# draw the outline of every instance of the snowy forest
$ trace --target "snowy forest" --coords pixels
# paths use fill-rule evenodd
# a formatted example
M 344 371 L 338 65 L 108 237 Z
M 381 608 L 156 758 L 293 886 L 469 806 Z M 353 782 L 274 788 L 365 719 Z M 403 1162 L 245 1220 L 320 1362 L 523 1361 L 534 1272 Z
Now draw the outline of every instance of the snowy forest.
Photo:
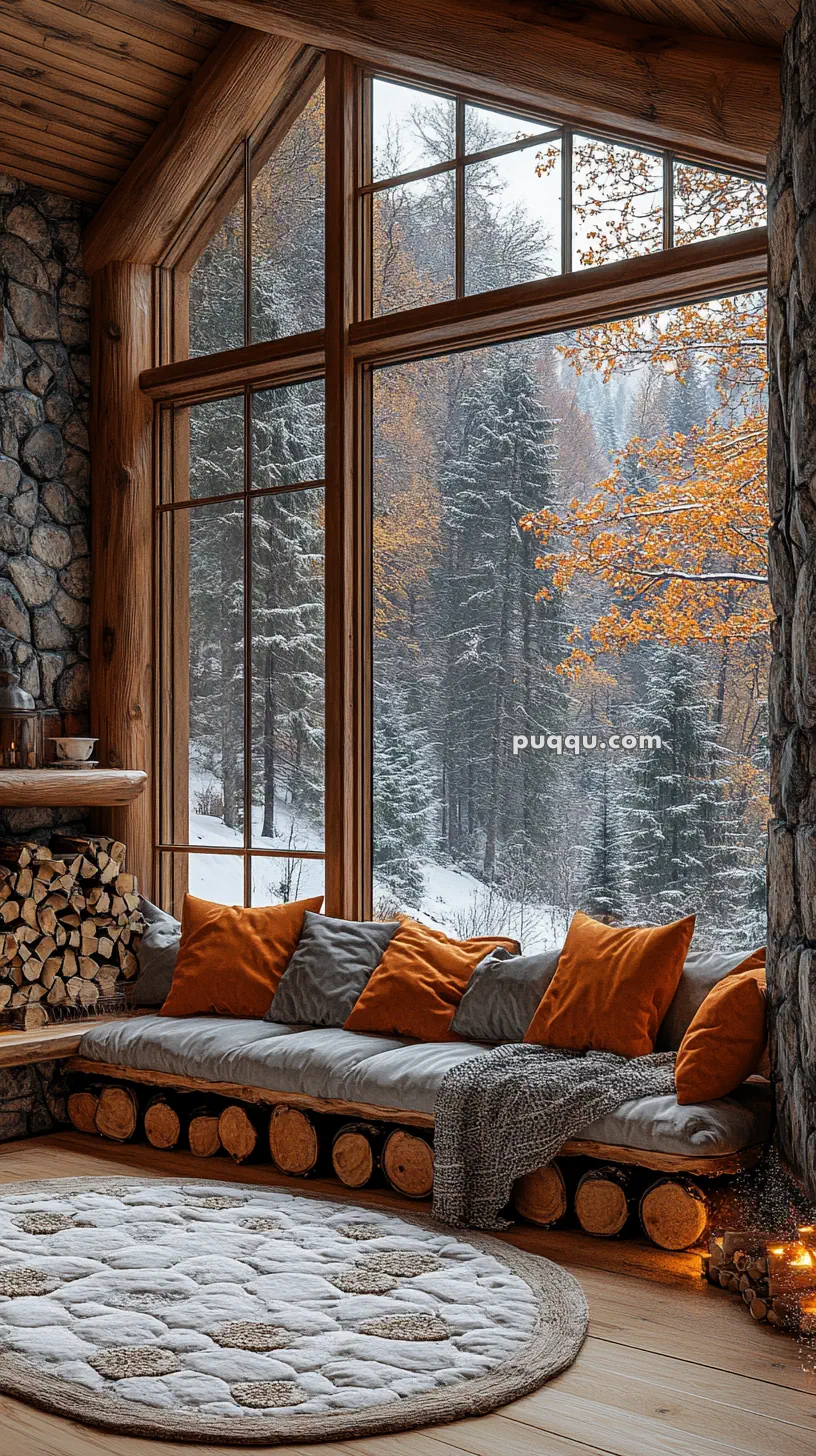
M 760 943 L 764 936 L 764 839 L 767 814 L 766 701 L 769 614 L 764 554 L 764 299 L 758 294 L 377 370 L 374 381 L 374 913 L 406 911 L 455 934 L 513 933 L 529 948 L 558 941 L 574 909 L 627 921 L 663 921 L 696 910 L 699 942 Z M 189 820 L 175 834 L 205 851 L 190 858 L 190 889 L 225 901 L 244 898 L 242 860 L 206 855 L 206 846 L 283 849 L 287 857 L 253 860 L 252 901 L 287 899 L 321 887 L 322 863 L 296 854 L 323 849 L 323 514 L 322 386 L 306 384 L 254 394 L 245 460 L 242 396 L 189 410 L 189 508 L 190 640 Z M 465 167 L 465 291 L 474 292 L 545 276 L 561 267 L 560 140 L 552 137 L 490 159 L 485 152 L 536 133 L 536 125 L 466 106 L 465 146 L 481 159 Z M 321 326 L 323 267 L 323 99 L 320 91 L 253 184 L 251 318 L 255 341 Z M 373 192 L 371 308 L 378 314 L 454 296 L 454 173 L 447 171 Z M 572 266 L 591 266 L 663 246 L 663 168 L 651 153 L 574 137 Z M 455 149 L 454 103 L 382 83 L 374 108 L 374 179 L 449 161 Z M 243 342 L 243 219 L 240 209 L 224 221 L 191 277 L 191 350 L 199 355 Z M 675 242 L 682 243 L 765 220 L 762 185 L 675 163 Z M 662 746 L 571 751 L 564 738 L 604 742 L 615 733 Z M 245 664 L 251 668 L 249 752 L 244 742 Z M 244 651 L 245 585 L 250 591 L 251 643 Z M 244 510 L 249 510 L 251 560 L 244 569 Z M 277 492 L 246 500 L 245 486 Z

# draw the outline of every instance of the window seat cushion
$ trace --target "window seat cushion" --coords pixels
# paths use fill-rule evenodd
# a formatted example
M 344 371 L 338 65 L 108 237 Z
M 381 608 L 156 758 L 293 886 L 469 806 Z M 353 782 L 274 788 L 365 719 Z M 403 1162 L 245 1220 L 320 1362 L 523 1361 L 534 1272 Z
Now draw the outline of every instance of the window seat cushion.
M 93 1026 L 82 1039 L 79 1056 L 112 1066 L 337 1100 L 434 1115 L 437 1091 L 447 1071 L 470 1056 L 487 1054 L 490 1048 L 464 1042 L 418 1043 L 336 1029 L 307 1029 L 265 1022 L 214 1017 L 182 1018 L 148 1016 Z M 704 1104 L 680 1107 L 674 1095 L 628 1102 L 583 1130 L 582 1140 L 678 1156 L 727 1156 L 767 1139 L 771 1114 L 770 1089 L 761 1084 L 747 1084 L 732 1096 Z

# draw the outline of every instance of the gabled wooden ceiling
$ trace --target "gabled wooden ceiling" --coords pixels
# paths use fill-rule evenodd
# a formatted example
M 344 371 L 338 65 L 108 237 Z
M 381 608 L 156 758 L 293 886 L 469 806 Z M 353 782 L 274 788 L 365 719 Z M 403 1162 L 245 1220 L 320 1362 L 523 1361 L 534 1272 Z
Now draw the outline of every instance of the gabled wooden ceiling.
M 97 206 L 110 191 L 224 33 L 226 23 L 171 0 L 0 0 L 0 171 Z M 594 7 L 634 19 L 777 48 L 796 11 L 796 0 L 594 0 Z M 583 0 L 565 0 L 577 10 L 588 9 Z M 543 11 L 552 10 L 551 0 L 541 0 Z
M 669 25 L 682 29 L 734 40 L 748 41 L 765 46 L 779 47 L 797 12 L 799 0 L 592 0 L 594 8 L 657 25 Z M 577 0 L 569 0 L 579 8 L 586 8 Z
M 165 0 L 0 0 L 0 171 L 98 206 L 223 35 L 226 25 Z

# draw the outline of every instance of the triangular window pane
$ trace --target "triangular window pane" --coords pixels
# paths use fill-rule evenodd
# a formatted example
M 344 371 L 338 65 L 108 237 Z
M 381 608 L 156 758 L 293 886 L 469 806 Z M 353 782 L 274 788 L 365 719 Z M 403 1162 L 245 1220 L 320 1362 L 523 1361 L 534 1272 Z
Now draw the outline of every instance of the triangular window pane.
M 255 342 L 288 336 L 323 327 L 324 313 L 325 167 L 325 93 L 321 85 L 270 158 L 254 177 L 252 188 L 252 337 Z

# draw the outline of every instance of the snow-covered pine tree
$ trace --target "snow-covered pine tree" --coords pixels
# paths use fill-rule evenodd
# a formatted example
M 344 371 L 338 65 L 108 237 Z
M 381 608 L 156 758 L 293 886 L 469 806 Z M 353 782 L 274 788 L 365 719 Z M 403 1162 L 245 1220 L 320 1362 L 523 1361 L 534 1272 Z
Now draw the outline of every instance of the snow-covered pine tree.
M 607 751 L 598 749 L 588 760 L 584 775 L 583 791 L 587 801 L 587 813 L 582 844 L 581 908 L 589 915 L 617 920 L 625 919 L 627 896 L 627 869 L 622 787 L 623 765 Z
M 427 850 L 433 791 L 432 759 L 426 732 L 422 724 L 407 706 L 405 693 L 392 681 L 377 680 L 375 685 L 374 746 L 374 873 L 377 880 L 402 902 L 411 907 L 419 907 L 424 890 L 424 877 L 420 861 Z

